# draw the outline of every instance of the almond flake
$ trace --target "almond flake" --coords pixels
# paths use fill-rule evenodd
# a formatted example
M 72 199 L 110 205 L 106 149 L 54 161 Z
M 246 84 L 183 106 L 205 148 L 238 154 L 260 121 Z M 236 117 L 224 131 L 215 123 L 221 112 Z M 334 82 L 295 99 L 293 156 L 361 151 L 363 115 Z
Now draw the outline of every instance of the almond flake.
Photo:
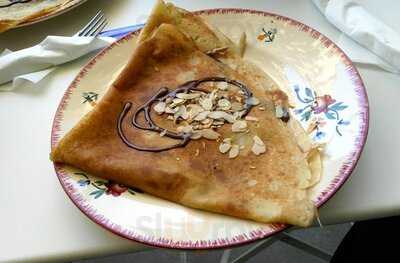
M 211 140 L 215 140 L 219 138 L 221 135 L 217 132 L 213 131 L 215 130 L 209 129 L 205 129 L 200 132 L 202 132 L 202 136 L 207 139 Z
M 212 99 L 208 97 L 209 98 L 207 98 L 200 100 L 200 104 L 203 108 L 204 109 L 207 111 L 208 111 L 212 110 L 213 106 L 213 104 Z
M 223 121 L 215 120 L 214 122 L 213 120 L 213 125 L 217 125 L 217 126 L 225 124 L 225 122 Z
M 185 120 L 188 119 L 189 116 L 185 106 L 184 105 L 180 105 L 182 106 L 179 106 L 178 110 L 174 115 L 174 119 L 176 120 L 180 117 Z
M 204 109 L 198 105 L 196 104 L 190 104 L 186 106 L 188 110 L 189 118 L 190 119 L 192 119 L 196 117 L 199 113 L 204 111 Z
M 168 106 L 165 108 L 165 112 L 169 114 L 173 114 L 177 112 L 179 109 L 177 108 L 172 108 Z
M 256 169 L 256 167 L 254 166 L 250 166 L 250 169 Z
M 232 145 L 232 146 L 229 152 L 229 158 L 236 158 L 239 154 L 239 146 L 237 145 Z
M 232 145 L 229 143 L 224 142 L 220 144 L 219 147 L 219 151 L 222 153 L 226 153 L 230 150 Z
M 265 109 L 265 107 L 260 107 L 258 108 L 260 111 L 264 111 Z
M 201 94 L 199 93 L 177 93 L 176 96 L 178 98 L 187 100 L 194 99 L 201 96 Z
M 255 155 L 259 155 L 266 152 L 266 147 L 262 140 L 257 136 L 254 136 L 253 139 L 254 143 L 251 150 Z
M 166 119 L 170 120 L 174 120 L 173 116 L 170 115 L 166 117 L 168 118 Z
M 196 121 L 201 121 L 207 118 L 207 117 L 210 112 L 211 111 L 202 111 L 204 112 L 200 112 L 194 119 Z
M 217 84 L 217 88 L 224 91 L 228 89 L 228 83 L 224 82 L 218 82 Z
M 173 108 L 180 105 L 184 104 L 186 100 L 178 98 L 175 98 L 171 101 L 173 102 L 168 106 L 172 108 Z
M 226 138 L 222 141 L 226 143 L 231 143 L 232 142 L 232 138 Z
M 282 106 L 281 105 L 277 105 L 275 108 L 275 114 L 276 118 L 282 118 L 284 114 L 284 111 Z
M 164 102 L 159 102 L 154 106 L 154 110 L 160 115 L 165 112 L 166 107 L 166 103 Z
M 180 161 L 180 158 L 178 157 L 175 158 L 177 159 L 175 160 Z
M 240 121 L 235 121 L 232 126 L 232 132 L 242 132 L 246 131 L 247 127 L 247 122 L 243 120 L 238 120 Z
M 251 97 L 246 100 L 246 104 L 254 106 L 258 105 L 260 102 L 257 98 L 252 96 L 253 97 Z
M 258 144 L 259 145 L 264 145 L 264 143 L 258 136 L 254 136 L 253 139 L 254 143 Z
M 235 112 L 243 110 L 243 105 L 241 103 L 237 102 L 233 102 L 231 105 L 232 112 L 233 111 Z
M 200 152 L 199 148 L 198 150 L 197 148 L 195 152 L 195 157 L 199 156 Z
M 190 138 L 194 140 L 200 139 L 202 136 L 202 132 L 198 131 L 193 131 L 190 137 Z
M 207 118 L 207 119 L 202 120 L 201 122 L 204 126 L 205 125 L 209 124 L 213 122 L 212 120 Z
M 229 110 L 231 108 L 231 104 L 229 100 L 225 99 L 221 99 L 219 100 L 218 101 L 218 106 L 223 110 Z
M 209 117 L 213 119 L 223 119 L 228 122 L 231 123 L 233 123 L 235 120 L 233 116 L 233 115 L 230 114 L 223 111 L 213 111 L 208 114 L 208 118 Z
M 253 186 L 257 185 L 258 182 L 256 180 L 252 179 L 253 180 L 249 180 L 247 184 L 248 184 L 249 187 L 253 187 Z
M 181 126 L 177 127 L 177 131 L 180 133 L 192 133 L 193 131 L 193 130 L 192 126 L 188 125 L 186 126 Z
M 252 121 L 257 122 L 260 120 L 256 117 L 250 116 L 246 116 L 245 119 L 247 121 Z

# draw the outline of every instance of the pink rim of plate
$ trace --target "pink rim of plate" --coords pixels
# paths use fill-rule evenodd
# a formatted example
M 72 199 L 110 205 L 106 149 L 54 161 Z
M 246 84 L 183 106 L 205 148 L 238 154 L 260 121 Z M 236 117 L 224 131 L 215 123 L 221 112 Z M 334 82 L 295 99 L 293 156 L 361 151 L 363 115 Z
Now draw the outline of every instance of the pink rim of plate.
M 246 13 L 269 17 L 286 22 L 293 26 L 297 26 L 302 31 L 309 33 L 312 38 L 319 39 L 326 48 L 330 48 L 341 57 L 342 62 L 346 65 L 346 70 L 350 75 L 356 90 L 360 107 L 359 117 L 361 118 L 361 122 L 357 137 L 355 141 L 354 149 L 342 166 L 337 176 L 332 180 L 330 184 L 317 198 L 316 205 L 318 207 L 325 203 L 334 195 L 350 176 L 356 165 L 359 159 L 365 143 L 368 134 L 369 120 L 369 106 L 366 90 L 359 73 L 351 61 L 343 51 L 330 40 L 322 34 L 308 26 L 302 23 L 290 18 L 272 13 L 254 10 L 234 8 L 222 8 L 220 9 L 211 9 L 196 11 L 195 14 L 201 15 L 235 13 L 235 14 Z M 62 186 L 69 197 L 78 208 L 94 222 L 114 233 L 122 237 L 149 245 L 166 248 L 181 249 L 205 249 L 231 247 L 244 244 L 270 236 L 284 230 L 290 226 L 279 224 L 274 224 L 270 230 L 262 229 L 255 230 L 249 233 L 244 233 L 230 238 L 211 240 L 181 241 L 176 241 L 165 238 L 156 238 L 148 236 L 144 236 L 136 233 L 112 222 L 103 215 L 98 213 L 95 208 L 87 202 L 68 180 L 68 176 L 59 164 L 55 164 L 55 170 Z M 68 104 L 70 96 L 80 81 L 100 58 L 101 58 L 111 49 L 117 45 L 130 39 L 139 34 L 140 30 L 137 30 L 110 45 L 94 57 L 80 72 L 68 88 L 65 93 L 58 107 L 53 123 L 51 141 L 52 148 L 54 148 L 60 137 L 60 125 L 63 119 L 63 112 Z

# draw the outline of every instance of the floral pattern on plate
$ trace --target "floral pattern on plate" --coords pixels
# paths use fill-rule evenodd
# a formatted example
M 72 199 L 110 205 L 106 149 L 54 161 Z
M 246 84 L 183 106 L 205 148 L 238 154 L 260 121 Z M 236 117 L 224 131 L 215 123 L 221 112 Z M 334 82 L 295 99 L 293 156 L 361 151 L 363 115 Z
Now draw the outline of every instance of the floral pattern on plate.
M 300 91 L 299 85 L 294 85 L 294 89 L 297 99 L 301 106 L 296 108 L 294 111 L 295 114 L 300 115 L 300 120 L 303 122 L 307 122 L 311 119 L 313 124 L 312 131 L 315 131 L 313 139 L 317 140 L 322 139 L 327 134 L 322 129 L 328 121 L 336 121 L 336 126 L 335 130 L 339 136 L 342 136 L 342 132 L 340 131 L 340 127 L 349 125 L 351 123 L 341 117 L 341 112 L 349 107 L 343 103 L 338 101 L 328 94 L 318 96 L 316 92 L 311 90 L 309 87 L 305 87 L 304 91 Z

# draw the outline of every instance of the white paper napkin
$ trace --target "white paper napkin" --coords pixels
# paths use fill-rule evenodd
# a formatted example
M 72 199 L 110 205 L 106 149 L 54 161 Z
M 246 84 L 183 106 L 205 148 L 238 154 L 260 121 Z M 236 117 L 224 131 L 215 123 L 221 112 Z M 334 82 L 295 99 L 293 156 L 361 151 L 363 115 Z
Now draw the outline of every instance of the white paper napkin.
M 72 37 L 50 36 L 35 46 L 14 52 L 6 49 L 0 56 L 0 90 L 11 90 L 20 87 L 34 87 L 52 71 L 56 68 L 54 66 L 62 64 L 80 57 L 88 53 L 105 47 L 116 40 L 110 37 L 103 37 L 99 38 L 89 37 Z
M 331 23 L 344 33 L 340 37 L 337 43 L 352 60 L 357 63 L 370 64 L 375 65 L 387 71 L 400 74 L 400 34 L 373 16 L 364 8 L 360 4 L 355 1 L 349 0 L 313 0 L 314 3 L 327 19 Z

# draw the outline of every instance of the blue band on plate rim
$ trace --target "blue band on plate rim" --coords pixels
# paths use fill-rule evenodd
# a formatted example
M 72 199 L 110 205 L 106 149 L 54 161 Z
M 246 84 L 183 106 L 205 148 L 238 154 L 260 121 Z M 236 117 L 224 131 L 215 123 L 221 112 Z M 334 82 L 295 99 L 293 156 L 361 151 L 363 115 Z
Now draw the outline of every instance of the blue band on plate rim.
M 105 31 L 104 31 L 99 34 L 100 36 L 111 37 L 118 39 L 122 38 L 123 37 L 133 31 L 143 28 L 145 24 L 136 24 L 136 25 L 118 28 Z

